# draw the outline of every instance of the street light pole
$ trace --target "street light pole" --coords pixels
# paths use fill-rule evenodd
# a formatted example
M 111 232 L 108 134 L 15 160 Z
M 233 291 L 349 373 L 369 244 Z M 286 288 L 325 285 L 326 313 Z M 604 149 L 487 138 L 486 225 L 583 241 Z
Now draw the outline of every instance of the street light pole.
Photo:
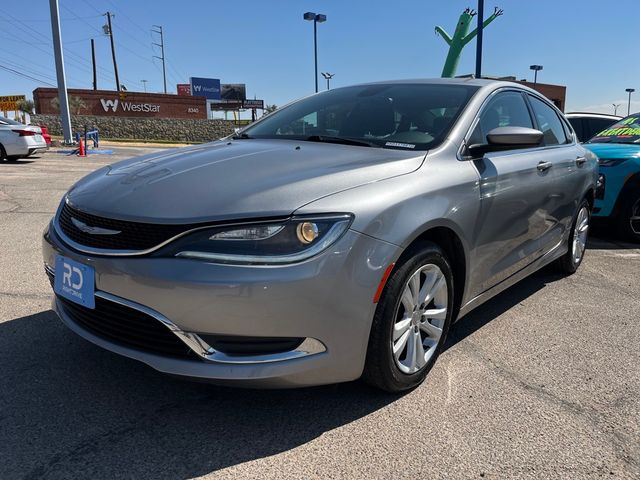
M 542 65 L 531 65 L 529 68 L 534 71 L 534 84 L 533 88 L 535 89 L 537 84 L 537 77 L 538 71 L 544 70 Z
M 307 12 L 303 14 L 303 19 L 309 21 L 313 21 L 314 25 L 314 53 L 315 75 L 315 92 L 318 93 L 318 70 L 317 47 L 317 23 L 322 23 L 326 21 L 326 15 L 322 14 L 317 14 L 313 12 Z
M 617 115 L 617 108 L 621 105 L 619 104 L 612 103 L 614 104 L 612 104 L 614 108 L 614 115 Z
M 141 80 L 140 80 L 143 85 L 144 89 L 144 92 L 147 93 L 146 85 L 148 81 L 149 80 L 143 79 Z
M 60 23 L 59 20 L 59 11 L 58 0 L 50 0 L 50 7 L 51 23 L 56 70 L 58 93 L 59 107 L 64 140 L 64 144 L 72 144 L 72 130 L 69 109 L 68 98 L 64 65 Z
M 327 90 L 331 89 L 330 88 L 330 80 L 336 75 L 326 72 L 322 72 L 322 76 L 326 79 L 327 83 Z
M 477 25 L 476 52 L 476 69 L 475 78 L 481 78 L 482 70 L 482 51 L 483 47 L 484 11 L 484 0 L 478 0 Z
M 628 94 L 628 109 L 627 116 L 631 115 L 630 114 L 631 93 L 635 92 L 635 89 L 631 88 L 628 88 L 625 90 Z

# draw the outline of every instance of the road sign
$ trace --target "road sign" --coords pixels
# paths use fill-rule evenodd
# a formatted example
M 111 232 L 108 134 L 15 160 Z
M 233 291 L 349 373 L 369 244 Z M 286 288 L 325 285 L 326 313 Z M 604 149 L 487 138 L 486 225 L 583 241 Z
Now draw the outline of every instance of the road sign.
M 25 95 L 14 95 L 10 96 L 0 96 L 0 111 L 6 112 L 9 111 L 17 111 L 18 109 L 17 105 L 19 101 L 27 100 L 26 99 Z

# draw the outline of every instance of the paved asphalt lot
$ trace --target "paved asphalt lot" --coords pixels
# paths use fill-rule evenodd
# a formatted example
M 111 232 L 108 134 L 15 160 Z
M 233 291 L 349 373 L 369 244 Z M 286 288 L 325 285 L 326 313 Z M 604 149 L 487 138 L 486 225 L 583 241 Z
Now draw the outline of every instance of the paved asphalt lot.
M 50 310 L 51 291 L 41 264 L 40 235 L 66 189 L 81 176 L 103 164 L 146 151 L 140 148 L 126 148 L 111 156 L 93 156 L 86 160 L 49 153 L 31 161 L 0 165 L 0 445 L 0 479 L 87 478 L 183 479 L 196 477 L 237 478 L 545 478 L 640 478 L 640 249 L 605 238 L 593 239 L 579 273 L 566 279 L 544 270 L 509 290 L 456 324 L 449 338 L 448 347 L 422 387 L 399 398 L 383 394 L 356 383 L 293 391 L 238 390 L 184 382 L 161 375 L 144 365 L 101 350 L 69 332 Z

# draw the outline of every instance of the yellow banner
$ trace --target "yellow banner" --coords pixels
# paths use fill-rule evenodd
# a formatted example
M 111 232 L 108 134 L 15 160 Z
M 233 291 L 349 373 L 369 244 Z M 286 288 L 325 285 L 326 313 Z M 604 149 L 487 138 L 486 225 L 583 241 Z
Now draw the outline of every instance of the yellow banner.
M 22 100 L 24 100 L 27 98 L 23 95 L 13 95 L 9 96 L 0 96 L 0 111 L 17 111 L 17 103 Z

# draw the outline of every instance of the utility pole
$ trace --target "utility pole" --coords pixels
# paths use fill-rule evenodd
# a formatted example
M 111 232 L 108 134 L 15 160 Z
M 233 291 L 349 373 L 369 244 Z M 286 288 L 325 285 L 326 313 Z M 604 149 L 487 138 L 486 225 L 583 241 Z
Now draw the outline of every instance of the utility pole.
M 111 20 L 114 15 L 107 11 L 104 15 L 107 17 L 107 25 L 103 27 L 103 31 L 110 37 L 110 40 L 112 55 L 114 70 L 116 85 L 116 91 L 120 92 L 120 85 L 118 73 L 116 57 L 115 50 L 113 33 L 112 24 Z
M 93 80 L 92 82 L 93 90 L 97 90 L 97 75 L 96 68 L 95 47 L 95 43 L 94 39 L 91 39 L 91 48 L 92 64 Z
M 50 7 L 51 23 L 56 70 L 58 89 L 59 106 L 61 118 L 61 123 L 63 134 L 65 144 L 72 144 L 72 130 L 70 117 L 64 65 L 63 54 L 59 16 L 59 11 L 58 0 L 50 0 Z
M 614 108 L 614 113 L 612 114 L 617 115 L 617 108 L 619 108 L 621 104 L 616 104 L 614 103 L 612 104 Z
M 164 93 L 167 94 L 166 77 L 165 57 L 164 48 L 163 30 L 162 26 L 156 25 L 152 25 L 159 30 L 152 29 L 152 32 L 156 33 L 160 35 L 160 43 L 154 43 L 152 44 L 161 47 L 161 56 L 154 56 L 154 57 L 162 60 L 163 75 L 164 89 Z
M 482 51 L 483 47 L 484 9 L 484 0 L 478 0 L 477 27 L 476 52 L 476 67 L 475 78 L 481 78 L 482 74 Z
M 149 80 L 143 79 L 139 81 L 143 84 L 144 89 L 144 93 L 147 93 L 147 90 L 146 85 L 148 81 Z

